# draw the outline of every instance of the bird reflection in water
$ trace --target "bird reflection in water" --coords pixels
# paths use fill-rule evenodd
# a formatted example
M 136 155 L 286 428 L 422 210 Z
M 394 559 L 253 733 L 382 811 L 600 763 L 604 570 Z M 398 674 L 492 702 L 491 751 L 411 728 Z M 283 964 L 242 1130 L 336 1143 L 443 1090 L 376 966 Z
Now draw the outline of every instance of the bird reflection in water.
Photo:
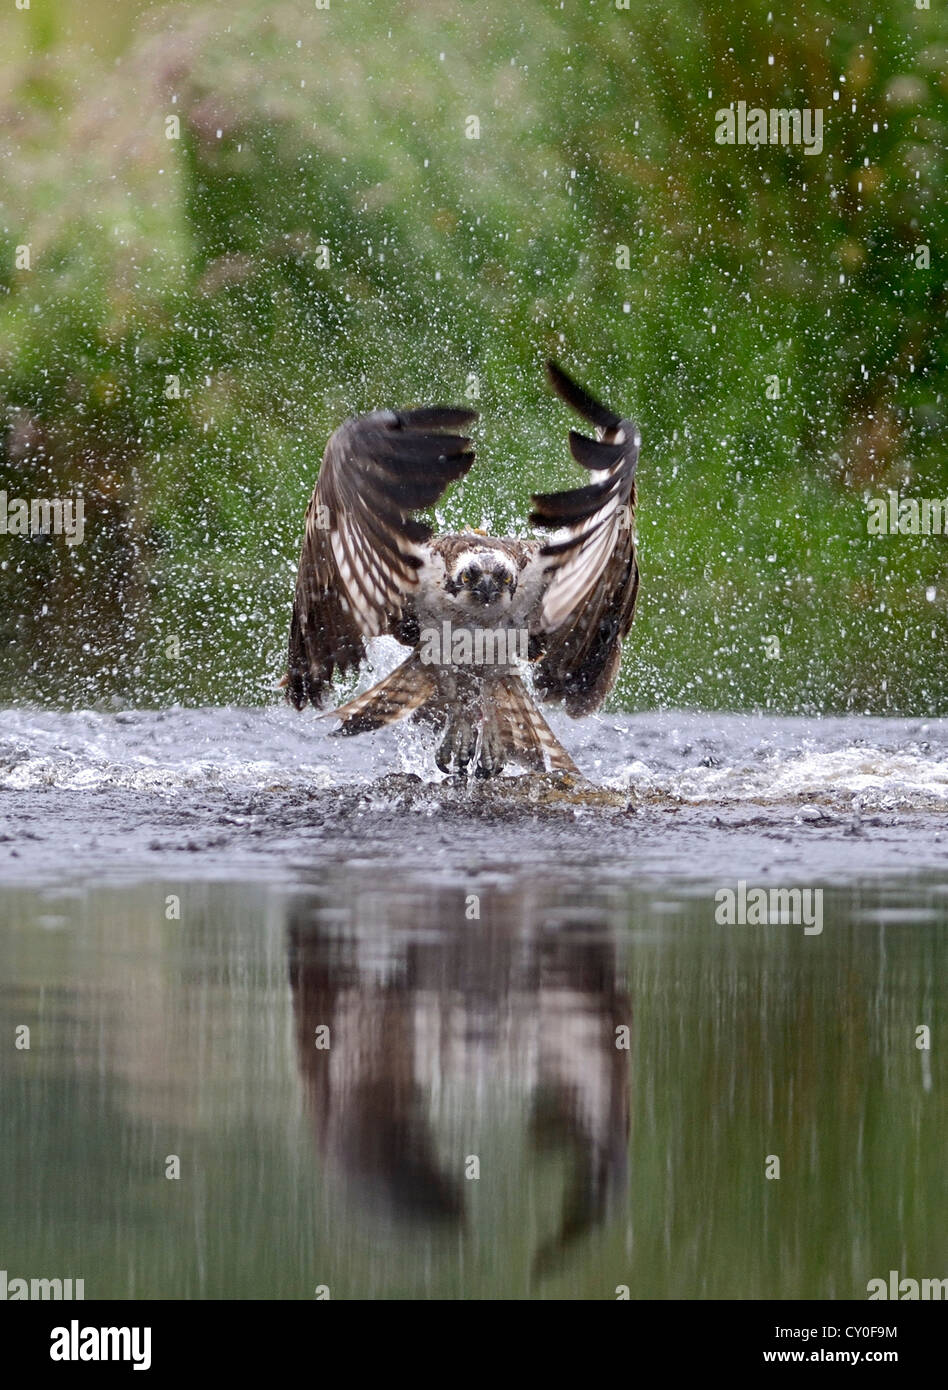
M 446 886 L 390 877 L 384 890 L 340 878 L 295 900 L 288 924 L 289 971 L 296 1025 L 297 1056 L 319 1153 L 361 1207 L 422 1225 L 465 1230 L 471 1194 L 464 1163 L 477 1149 L 478 1125 L 491 1107 L 514 1098 L 534 1156 L 565 1158 L 568 1174 L 560 1211 L 536 1214 L 539 1227 L 554 1230 L 533 1255 L 533 1274 L 539 1278 L 559 1267 L 566 1252 L 603 1221 L 625 1193 L 629 1119 L 629 1002 L 619 975 L 616 914 L 607 907 L 590 908 L 588 890 L 528 882 Z

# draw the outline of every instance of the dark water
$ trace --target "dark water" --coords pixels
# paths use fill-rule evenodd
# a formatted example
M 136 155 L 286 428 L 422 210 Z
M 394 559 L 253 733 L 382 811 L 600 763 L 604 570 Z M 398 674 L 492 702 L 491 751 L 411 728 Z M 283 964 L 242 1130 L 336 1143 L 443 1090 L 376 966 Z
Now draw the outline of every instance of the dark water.
M 61 716 L 10 710 L 0 717 L 0 1087 L 0 1265 L 11 1276 L 84 1278 L 86 1297 L 311 1298 L 321 1285 L 335 1298 L 610 1298 L 625 1284 L 634 1297 L 863 1298 L 871 1277 L 945 1277 L 948 888 L 945 726 L 649 717 L 582 725 L 576 759 L 616 793 L 611 803 L 529 781 L 482 796 L 431 784 L 414 745 L 328 742 L 321 730 L 272 711 Z M 714 894 L 738 881 L 824 890 L 820 933 L 799 924 L 719 925 Z M 401 775 L 379 781 L 384 750 Z M 917 1047 L 919 1026 L 931 1029 L 931 1049 Z M 14 1046 L 26 1024 L 30 1049 Z

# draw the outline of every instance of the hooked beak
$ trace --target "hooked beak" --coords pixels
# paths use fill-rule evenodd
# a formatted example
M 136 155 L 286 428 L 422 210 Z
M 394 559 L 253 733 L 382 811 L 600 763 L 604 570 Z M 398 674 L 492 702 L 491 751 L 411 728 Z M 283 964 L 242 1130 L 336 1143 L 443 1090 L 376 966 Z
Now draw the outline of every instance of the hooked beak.
M 502 585 L 497 578 L 489 574 L 483 574 L 470 591 L 481 601 L 484 606 L 488 606 L 497 600 L 502 590 Z

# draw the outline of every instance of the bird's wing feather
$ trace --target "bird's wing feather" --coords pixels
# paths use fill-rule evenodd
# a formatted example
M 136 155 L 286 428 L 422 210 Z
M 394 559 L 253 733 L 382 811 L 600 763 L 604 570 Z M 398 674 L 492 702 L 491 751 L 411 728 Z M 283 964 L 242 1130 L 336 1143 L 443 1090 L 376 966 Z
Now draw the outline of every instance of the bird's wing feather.
M 568 712 L 577 716 L 598 708 L 616 678 L 623 639 L 633 620 L 638 584 L 634 523 L 636 497 L 635 475 L 639 449 L 639 432 L 632 422 L 616 416 L 563 373 L 554 363 L 546 364 L 553 389 L 597 428 L 596 440 L 570 430 L 569 441 L 573 458 L 591 473 L 589 485 L 569 491 L 534 495 L 530 522 L 555 532 L 548 543 L 541 547 L 536 563 L 542 567 L 545 583 L 530 626 L 543 653 L 535 667 L 535 686 L 543 700 L 564 700 Z
M 309 701 L 320 708 L 336 671 L 343 672 L 362 663 L 366 639 L 388 633 L 397 635 L 416 588 L 431 528 L 412 513 L 436 503 L 449 483 L 465 475 L 475 457 L 468 438 L 454 433 L 476 420 L 477 412 L 459 408 L 431 407 L 408 412 L 381 411 L 347 421 L 330 438 L 307 513 L 291 624 L 286 682 L 287 697 L 300 709 Z

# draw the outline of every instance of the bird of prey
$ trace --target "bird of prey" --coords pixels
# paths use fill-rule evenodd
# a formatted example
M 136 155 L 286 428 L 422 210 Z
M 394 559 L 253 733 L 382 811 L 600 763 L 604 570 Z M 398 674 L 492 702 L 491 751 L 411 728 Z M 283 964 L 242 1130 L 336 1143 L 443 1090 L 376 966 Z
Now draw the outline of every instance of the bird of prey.
M 449 484 L 465 475 L 475 459 L 469 438 L 459 433 L 478 417 L 472 410 L 446 407 L 378 411 L 346 421 L 330 438 L 307 513 L 289 637 L 286 697 L 300 710 L 309 702 L 321 710 L 330 696 L 334 676 L 362 665 L 368 639 L 387 634 L 411 650 L 407 658 L 385 679 L 331 712 L 342 722 L 336 733 L 357 735 L 411 715 L 441 731 L 436 763 L 445 773 L 491 777 L 511 762 L 529 770 L 579 772 L 532 700 L 523 676 L 531 671 L 533 692 L 540 702 L 560 701 L 574 718 L 598 709 L 616 677 L 622 645 L 634 615 L 639 579 L 635 542 L 635 477 L 640 438 L 634 423 L 614 415 L 550 361 L 546 371 L 554 391 L 595 428 L 595 439 L 569 431 L 572 457 L 590 474 L 586 487 L 534 495 L 530 523 L 551 533 L 547 538 L 495 538 L 474 530 L 439 536 L 415 513 L 436 503 Z

